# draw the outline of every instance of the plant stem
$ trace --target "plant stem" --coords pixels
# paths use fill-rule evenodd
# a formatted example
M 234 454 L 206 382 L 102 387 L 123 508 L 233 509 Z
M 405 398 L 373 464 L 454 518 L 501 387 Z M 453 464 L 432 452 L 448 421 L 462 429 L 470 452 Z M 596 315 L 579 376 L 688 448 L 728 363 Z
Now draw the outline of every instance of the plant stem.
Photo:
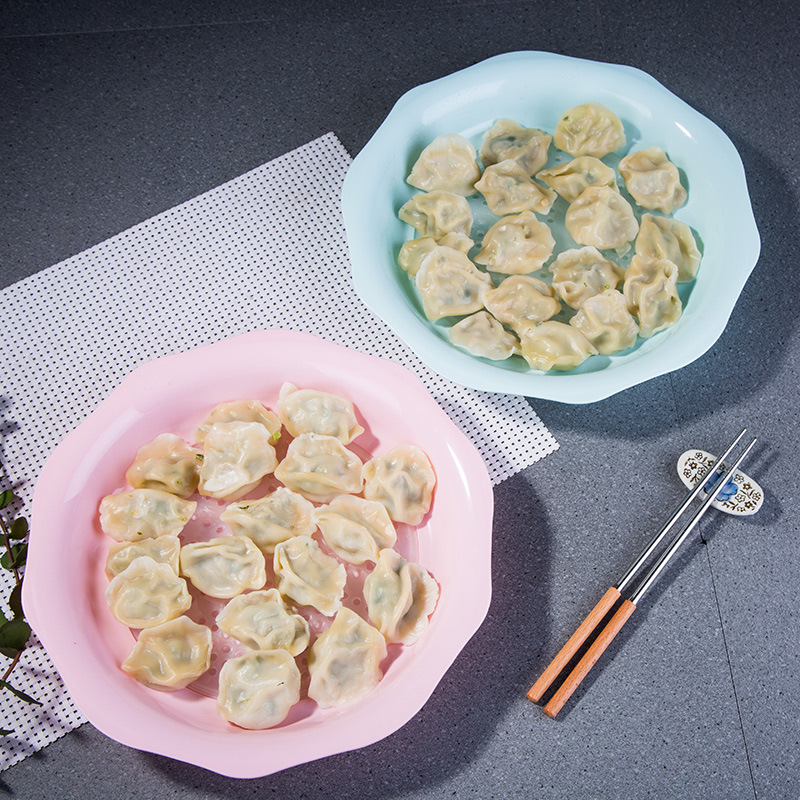
M 23 651 L 18 651 L 9 665 L 2 676 L 1 680 L 5 682 L 9 677 L 11 673 L 19 661 Z

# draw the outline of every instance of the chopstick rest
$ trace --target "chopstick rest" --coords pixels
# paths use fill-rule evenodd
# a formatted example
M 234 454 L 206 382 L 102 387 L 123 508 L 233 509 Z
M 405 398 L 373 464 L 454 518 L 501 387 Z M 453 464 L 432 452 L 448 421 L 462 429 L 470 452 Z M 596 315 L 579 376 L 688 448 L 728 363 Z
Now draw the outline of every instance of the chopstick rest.
M 696 482 L 664 525 L 616 584 L 608 589 L 604 595 L 528 692 L 527 697 L 536 703 L 551 686 L 593 633 L 598 633 L 595 639 L 544 707 L 545 714 L 554 718 L 631 615 L 668 563 L 720 494 L 720 490 L 730 492 L 728 485 L 731 478 L 738 474 L 737 469 L 755 444 L 756 439 L 752 440 L 732 465 L 726 467 L 725 462 L 747 429 L 741 431 L 719 459 L 714 459 L 703 469 L 698 468 Z M 702 503 L 683 529 L 666 548 L 628 598 L 624 599 L 608 622 L 600 630 L 600 625 L 640 573 L 644 565 L 670 531 L 679 521 L 692 502 L 702 494 Z M 722 494 L 723 501 L 729 494 Z
M 729 514 L 739 516 L 747 516 L 755 514 L 762 506 L 764 498 L 764 491 L 757 482 L 743 472 L 737 470 L 725 486 L 718 489 L 716 499 L 712 504 L 714 508 Z M 709 467 L 717 461 L 716 456 L 699 449 L 692 449 L 684 452 L 679 458 L 677 464 L 677 471 L 681 480 L 687 488 L 694 488 L 708 471 Z

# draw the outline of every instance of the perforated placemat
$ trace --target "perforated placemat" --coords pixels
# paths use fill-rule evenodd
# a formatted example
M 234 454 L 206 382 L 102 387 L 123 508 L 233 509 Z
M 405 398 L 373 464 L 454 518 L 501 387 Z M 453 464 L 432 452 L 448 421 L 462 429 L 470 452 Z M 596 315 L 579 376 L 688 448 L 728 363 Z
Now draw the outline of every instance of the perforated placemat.
M 0 457 L 15 482 L 14 490 L 29 510 L 36 478 L 51 450 L 94 409 L 127 374 L 144 361 L 217 341 L 245 331 L 267 328 L 288 328 L 308 332 L 373 355 L 392 359 L 411 369 L 482 454 L 495 485 L 556 449 L 558 444 L 523 398 L 467 390 L 431 372 L 398 337 L 359 301 L 350 279 L 347 243 L 340 210 L 341 186 L 351 159 L 337 138 L 331 133 L 2 291 L 1 331 L 4 353 Z M 14 728 L 15 734 L 0 739 L 0 768 L 8 767 L 84 722 L 36 637 L 13 674 L 13 683 L 42 702 L 42 707 L 27 705 L 4 692 L 0 727 Z M 4 572 L 3 599 L 11 586 Z

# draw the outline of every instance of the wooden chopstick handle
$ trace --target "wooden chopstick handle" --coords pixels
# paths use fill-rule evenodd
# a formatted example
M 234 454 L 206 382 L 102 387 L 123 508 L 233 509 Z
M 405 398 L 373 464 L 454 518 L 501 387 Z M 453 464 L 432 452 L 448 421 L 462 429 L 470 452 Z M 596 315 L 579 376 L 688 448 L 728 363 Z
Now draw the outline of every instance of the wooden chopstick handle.
M 606 592 L 537 680 L 526 695 L 533 702 L 537 702 L 570 661 L 607 613 L 620 598 L 620 593 L 618 589 L 612 586 Z
M 625 600 L 606 626 L 588 649 L 581 659 L 544 708 L 545 715 L 554 718 L 579 685 L 637 607 L 629 600 Z

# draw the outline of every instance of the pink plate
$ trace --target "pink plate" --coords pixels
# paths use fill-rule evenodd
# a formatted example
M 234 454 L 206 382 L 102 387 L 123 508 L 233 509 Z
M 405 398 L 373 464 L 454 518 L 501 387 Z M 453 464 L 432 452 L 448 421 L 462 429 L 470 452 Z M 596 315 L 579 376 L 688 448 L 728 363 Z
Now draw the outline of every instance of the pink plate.
M 488 473 L 476 450 L 409 371 L 390 361 L 371 357 L 305 334 L 280 329 L 250 333 L 148 363 L 135 370 L 51 455 L 37 483 L 33 505 L 31 538 L 23 595 L 27 615 L 81 711 L 101 731 L 123 744 L 185 761 L 232 777 L 255 778 L 315 759 L 369 745 L 396 731 L 416 714 L 487 614 L 491 591 L 490 565 L 493 500 Z M 414 645 L 401 648 L 377 688 L 360 702 L 341 710 L 323 710 L 307 699 L 308 713 L 271 730 L 249 731 L 229 725 L 217 716 L 214 700 L 195 691 L 159 692 L 146 688 L 124 674 L 119 666 L 133 645 L 130 631 L 113 619 L 104 602 L 103 564 L 108 541 L 98 527 L 97 510 L 100 499 L 124 483 L 124 473 L 139 445 L 166 431 L 188 437 L 212 406 L 225 400 L 258 398 L 274 410 L 280 386 L 285 382 L 340 393 L 354 401 L 365 432 L 353 444 L 374 455 L 401 443 L 417 444 L 427 452 L 438 476 L 433 508 L 417 531 L 417 558 L 440 583 L 441 596 L 427 633 Z

